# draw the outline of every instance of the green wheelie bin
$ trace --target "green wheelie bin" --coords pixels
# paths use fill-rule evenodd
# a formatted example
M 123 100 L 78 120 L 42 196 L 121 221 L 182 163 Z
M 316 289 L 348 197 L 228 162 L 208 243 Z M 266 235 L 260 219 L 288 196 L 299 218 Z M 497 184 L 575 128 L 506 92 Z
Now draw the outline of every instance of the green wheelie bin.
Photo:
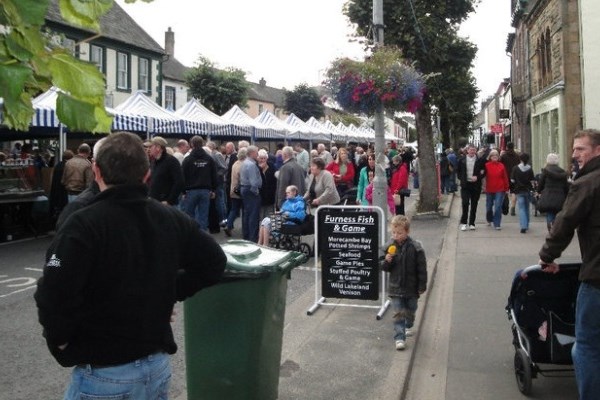
M 279 372 L 282 344 L 287 285 L 291 270 L 306 261 L 304 253 L 283 251 L 259 246 L 251 242 L 240 240 L 231 240 L 221 246 L 227 256 L 227 264 L 222 282 L 199 292 L 184 302 L 185 349 L 188 400 L 228 400 L 245 399 L 269 400 L 278 398 Z

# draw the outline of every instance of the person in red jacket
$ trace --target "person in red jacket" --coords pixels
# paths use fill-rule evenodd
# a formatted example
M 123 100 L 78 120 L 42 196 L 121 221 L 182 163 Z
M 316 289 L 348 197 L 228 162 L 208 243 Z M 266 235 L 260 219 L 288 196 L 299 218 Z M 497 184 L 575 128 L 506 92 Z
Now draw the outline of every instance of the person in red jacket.
M 507 174 L 504 166 L 499 160 L 499 154 L 497 150 L 491 150 L 488 156 L 488 161 L 485 165 L 486 183 L 486 219 L 489 225 L 493 225 L 496 230 L 501 230 L 502 205 L 505 195 L 509 190 L 509 183 Z
M 353 162 L 349 160 L 347 149 L 342 147 L 338 150 L 336 160 L 333 161 L 326 166 L 326 170 L 330 172 L 334 178 L 334 182 L 341 198 L 347 190 L 353 187 L 355 171 Z
M 390 184 L 391 190 L 393 194 L 399 193 L 400 189 L 408 189 L 408 179 L 409 175 L 408 170 L 408 164 L 400 158 L 400 165 L 397 169 L 392 176 Z M 396 205 L 395 214 L 398 215 L 405 215 L 404 196 L 401 196 L 401 205 Z M 396 157 L 401 157 L 397 155 Z

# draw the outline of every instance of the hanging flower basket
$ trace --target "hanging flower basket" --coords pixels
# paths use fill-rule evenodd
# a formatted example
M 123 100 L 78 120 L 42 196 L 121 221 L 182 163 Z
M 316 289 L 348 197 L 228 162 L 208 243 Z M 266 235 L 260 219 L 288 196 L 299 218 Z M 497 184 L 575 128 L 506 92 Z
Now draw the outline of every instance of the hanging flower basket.
M 334 61 L 326 74 L 327 78 L 324 83 L 332 92 L 334 98 L 341 107 L 350 112 L 372 115 L 379 111 L 406 111 L 414 113 L 420 108 L 425 88 L 424 77 L 412 66 L 405 64 L 398 49 L 388 48 L 380 48 L 374 52 L 372 56 L 363 63 L 345 58 Z

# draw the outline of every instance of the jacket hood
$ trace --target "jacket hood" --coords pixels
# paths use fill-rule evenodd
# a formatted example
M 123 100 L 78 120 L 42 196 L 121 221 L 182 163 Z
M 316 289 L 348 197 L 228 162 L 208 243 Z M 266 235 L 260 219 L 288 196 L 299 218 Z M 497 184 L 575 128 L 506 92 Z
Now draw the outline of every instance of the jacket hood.
M 526 171 L 531 170 L 531 166 L 527 164 L 519 163 L 518 165 L 519 169 L 523 172 L 528 172 Z
M 549 165 L 545 167 L 544 171 L 548 177 L 557 180 L 563 180 L 568 178 L 568 174 L 565 170 L 560 167 L 556 165 Z

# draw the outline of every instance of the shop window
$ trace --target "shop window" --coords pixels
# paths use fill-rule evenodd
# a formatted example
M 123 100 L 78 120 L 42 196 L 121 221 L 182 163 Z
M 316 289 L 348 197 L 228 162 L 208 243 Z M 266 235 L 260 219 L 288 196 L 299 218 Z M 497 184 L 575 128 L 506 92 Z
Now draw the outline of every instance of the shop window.
M 129 56 L 127 53 L 117 52 L 117 88 L 121 90 L 129 90 L 130 88 Z

